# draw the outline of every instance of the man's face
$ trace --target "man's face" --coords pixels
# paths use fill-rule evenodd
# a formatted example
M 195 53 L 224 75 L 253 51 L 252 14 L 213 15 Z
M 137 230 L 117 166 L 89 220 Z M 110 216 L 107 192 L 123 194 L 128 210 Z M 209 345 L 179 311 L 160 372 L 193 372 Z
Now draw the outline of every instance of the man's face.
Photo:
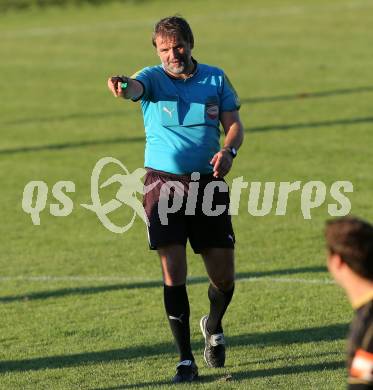
M 155 40 L 156 44 L 157 53 L 166 71 L 176 76 L 187 72 L 190 68 L 192 63 L 191 58 L 191 49 L 190 44 L 179 37 L 157 36 Z

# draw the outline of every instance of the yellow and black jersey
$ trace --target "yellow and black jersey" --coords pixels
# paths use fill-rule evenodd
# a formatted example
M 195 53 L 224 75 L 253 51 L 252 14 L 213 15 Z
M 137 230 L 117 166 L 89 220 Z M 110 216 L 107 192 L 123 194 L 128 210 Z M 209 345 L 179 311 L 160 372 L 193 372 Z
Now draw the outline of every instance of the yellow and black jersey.
M 356 314 L 351 326 L 348 341 L 348 362 L 347 362 L 349 374 L 348 382 L 349 384 L 348 389 L 353 390 L 362 390 L 373 389 L 373 292 L 372 292 L 353 307 L 356 309 Z

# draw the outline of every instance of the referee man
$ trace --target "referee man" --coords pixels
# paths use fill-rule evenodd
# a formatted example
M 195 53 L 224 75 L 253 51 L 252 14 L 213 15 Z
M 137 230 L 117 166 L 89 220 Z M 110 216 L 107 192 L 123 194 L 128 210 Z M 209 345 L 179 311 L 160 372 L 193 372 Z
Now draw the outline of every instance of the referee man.
M 204 359 L 208 367 L 223 367 L 225 362 L 225 342 L 222 324 L 222 319 L 232 298 L 234 289 L 234 249 L 235 239 L 230 216 L 228 212 L 229 200 L 228 188 L 223 178 L 229 171 L 243 141 L 243 127 L 239 117 L 239 99 L 224 71 L 216 67 L 198 63 L 192 56 L 194 41 L 192 30 L 186 20 L 177 16 L 162 18 L 154 27 L 152 42 L 161 61 L 160 65 L 147 67 L 130 77 L 116 76 L 108 78 L 108 86 L 114 96 L 141 102 L 146 136 L 145 157 L 145 185 L 155 184 L 154 188 L 144 195 L 143 205 L 149 220 L 148 233 L 150 248 L 157 251 L 160 258 L 164 284 L 164 306 L 180 357 L 173 382 L 191 382 L 198 377 L 198 369 L 191 349 L 189 321 L 190 310 L 186 286 L 187 269 L 186 244 L 188 239 L 194 251 L 202 256 L 210 282 L 208 293 L 210 312 L 201 318 L 200 325 L 205 342 Z M 164 224 L 159 215 L 159 209 L 162 184 L 180 182 L 183 203 L 179 210 L 168 215 L 168 223 Z M 225 205 L 223 213 L 212 212 L 206 215 L 203 197 L 205 189 L 215 187 L 211 209 L 217 210 Z M 192 188 L 197 188 L 195 208 L 191 211 L 187 203 L 188 192 Z M 220 147 L 220 122 L 224 131 L 224 146 Z M 174 201 L 176 190 L 170 192 L 169 202 Z
M 367 222 L 353 217 L 346 217 L 327 222 L 325 234 L 328 251 L 328 269 L 336 281 L 345 291 L 356 313 L 350 328 L 348 343 L 348 357 L 347 361 L 348 373 L 348 389 L 353 390 L 364 390 L 373 389 L 373 226 Z

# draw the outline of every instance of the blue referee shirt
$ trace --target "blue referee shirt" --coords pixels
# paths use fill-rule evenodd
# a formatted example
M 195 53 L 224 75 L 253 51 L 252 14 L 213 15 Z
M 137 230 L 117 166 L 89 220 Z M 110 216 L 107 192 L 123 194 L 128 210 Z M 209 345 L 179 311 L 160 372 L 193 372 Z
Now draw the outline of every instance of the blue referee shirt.
M 151 168 L 175 174 L 185 174 L 195 172 L 206 174 L 212 172 L 213 168 L 209 163 L 211 159 L 220 149 L 219 115 L 225 111 L 233 111 L 239 109 L 239 102 L 236 92 L 221 69 L 203 64 L 196 64 L 196 69 L 192 76 L 186 79 L 177 79 L 170 76 L 166 73 L 161 65 L 144 68 L 132 77 L 142 83 L 145 92 L 141 97 L 141 106 L 143 114 L 146 137 L 145 158 L 145 167 Z

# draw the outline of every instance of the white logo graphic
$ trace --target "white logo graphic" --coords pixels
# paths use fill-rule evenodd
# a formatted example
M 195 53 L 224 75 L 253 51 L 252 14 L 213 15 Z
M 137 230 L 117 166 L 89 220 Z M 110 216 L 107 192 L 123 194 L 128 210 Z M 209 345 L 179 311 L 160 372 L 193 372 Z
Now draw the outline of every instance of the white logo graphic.
M 330 216 L 343 216 L 348 214 L 352 207 L 350 199 L 345 194 L 353 192 L 353 184 L 349 181 L 337 181 L 331 184 L 329 190 L 326 184 L 321 181 L 311 181 L 303 183 L 299 181 L 289 182 L 244 182 L 243 176 L 233 179 L 230 192 L 230 205 L 214 203 L 215 192 L 224 193 L 229 193 L 227 183 L 220 181 L 212 181 L 200 189 L 200 173 L 194 171 L 191 175 L 191 181 L 187 184 L 174 180 L 163 181 L 154 197 L 159 196 L 157 203 L 157 211 L 161 225 L 168 225 L 168 215 L 184 209 L 185 215 L 195 215 L 198 196 L 203 193 L 201 206 L 203 214 L 210 217 L 215 217 L 226 212 L 232 215 L 238 215 L 242 190 L 248 188 L 247 212 L 252 216 L 265 216 L 271 213 L 280 216 L 286 215 L 289 197 L 298 195 L 300 199 L 300 207 L 304 219 L 312 219 L 313 210 L 323 205 L 327 207 L 327 211 Z M 148 227 L 149 222 L 142 204 L 137 198 L 137 194 L 146 194 L 156 187 L 162 180 L 158 180 L 151 184 L 144 186 L 141 179 L 146 173 L 145 168 L 139 168 L 130 173 L 124 165 L 117 159 L 113 157 L 104 157 L 97 162 L 91 174 L 91 204 L 81 204 L 82 207 L 94 212 L 105 227 L 112 232 L 120 234 L 125 232 L 131 228 L 137 214 Z M 73 199 L 66 193 L 75 193 L 76 186 L 74 182 L 65 180 L 58 181 L 50 189 L 47 183 L 41 180 L 32 180 L 24 186 L 22 201 L 22 208 L 25 213 L 29 214 L 34 225 L 41 225 L 41 213 L 48 207 L 50 214 L 57 217 L 66 217 L 72 213 L 74 209 Z M 130 222 L 123 226 L 114 224 L 108 215 L 122 206 L 129 206 L 133 212 Z M 100 190 L 114 183 L 120 183 L 115 198 L 103 204 L 100 197 Z M 100 185 L 99 181 L 102 169 L 109 164 L 113 164 L 120 168 L 122 172 L 113 175 Z M 328 193 L 335 202 L 326 202 Z M 228 239 L 234 241 L 234 237 L 229 234 Z M 174 319 L 181 321 L 181 317 Z
M 171 109 L 173 110 L 171 111 L 166 107 L 164 105 L 163 110 L 164 111 L 168 114 L 169 114 L 170 118 L 172 118 L 172 115 L 175 109 Z
M 178 317 L 177 317 L 169 315 L 169 319 L 178 321 L 182 324 L 183 323 L 181 319 L 183 317 L 184 313 L 183 313 Z
M 146 170 L 142 168 L 138 168 L 134 172 L 130 174 L 126 167 L 118 160 L 112 157 L 104 157 L 97 162 L 92 172 L 91 179 L 91 196 L 92 204 L 81 204 L 81 206 L 96 213 L 100 220 L 107 229 L 115 233 L 123 233 L 130 229 L 134 222 L 136 214 L 142 219 L 147 226 L 149 222 L 141 203 L 136 197 L 136 193 L 144 194 L 152 190 L 159 182 L 155 182 L 148 186 L 144 187 L 141 178 L 145 175 Z M 133 215 L 129 223 L 124 226 L 117 226 L 106 216 L 123 205 L 130 206 L 133 210 Z M 121 188 L 117 191 L 116 198 L 102 205 L 99 193 L 99 188 L 103 188 L 115 182 L 121 183 Z M 125 174 L 115 174 L 99 186 L 99 178 L 102 170 L 106 165 L 112 163 L 121 167 Z
M 225 344 L 225 340 L 223 335 L 222 334 L 218 334 L 216 335 L 212 335 L 210 341 L 211 345 L 214 346 L 223 345 Z

